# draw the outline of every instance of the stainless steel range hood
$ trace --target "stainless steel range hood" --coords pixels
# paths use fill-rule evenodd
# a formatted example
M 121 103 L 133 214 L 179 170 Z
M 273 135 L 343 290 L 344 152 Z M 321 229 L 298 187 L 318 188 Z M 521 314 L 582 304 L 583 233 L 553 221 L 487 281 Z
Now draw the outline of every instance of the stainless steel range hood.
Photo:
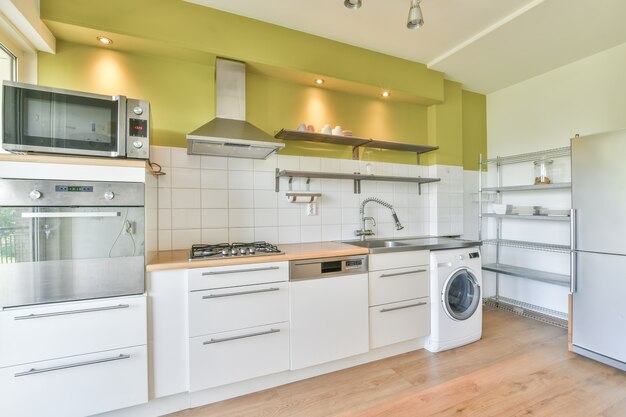
M 286 146 L 283 142 L 272 137 L 253 125 L 245 121 L 245 63 L 238 62 L 217 58 L 216 63 L 216 118 L 210 121 L 187 135 L 188 147 L 188 154 L 220 156 L 257 159 L 264 159 Z

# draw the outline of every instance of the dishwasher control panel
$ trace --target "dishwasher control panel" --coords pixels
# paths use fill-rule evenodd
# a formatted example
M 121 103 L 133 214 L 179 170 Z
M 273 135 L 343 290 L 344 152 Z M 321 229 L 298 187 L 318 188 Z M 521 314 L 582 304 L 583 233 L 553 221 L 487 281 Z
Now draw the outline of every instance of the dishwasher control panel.
M 290 261 L 290 280 L 315 279 L 329 277 L 350 275 L 354 274 L 367 273 L 368 268 L 367 261 L 367 255 L 354 256 L 330 258 L 311 259 L 294 261 Z

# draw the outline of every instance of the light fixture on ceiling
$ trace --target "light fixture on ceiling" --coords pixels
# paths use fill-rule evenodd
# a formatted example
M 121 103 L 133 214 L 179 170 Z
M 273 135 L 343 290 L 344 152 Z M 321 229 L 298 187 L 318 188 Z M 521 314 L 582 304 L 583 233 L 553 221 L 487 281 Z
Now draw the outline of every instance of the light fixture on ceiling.
M 362 5 L 362 0 L 344 0 L 344 5 L 346 8 L 353 9 L 357 9 L 361 7 Z
M 111 45 L 113 42 L 110 38 L 102 36 L 97 36 L 97 38 L 96 39 L 101 43 L 105 45 Z
M 316 84 L 318 85 L 322 85 L 325 81 L 323 79 L 319 78 L 318 77 L 315 81 Z
M 424 23 L 423 15 L 420 6 L 421 0 L 411 0 L 411 3 L 408 16 L 407 24 L 407 28 L 412 29 L 416 29 L 422 27 Z
M 423 15 L 420 6 L 421 0 L 411 0 L 408 18 L 407 23 L 407 28 L 412 29 L 416 29 L 422 27 L 424 23 Z M 349 9 L 359 9 L 362 5 L 362 0 L 344 0 L 344 6 Z
M 385 98 L 390 96 L 390 92 L 386 91 L 383 91 L 381 94 L 382 97 L 386 97 Z

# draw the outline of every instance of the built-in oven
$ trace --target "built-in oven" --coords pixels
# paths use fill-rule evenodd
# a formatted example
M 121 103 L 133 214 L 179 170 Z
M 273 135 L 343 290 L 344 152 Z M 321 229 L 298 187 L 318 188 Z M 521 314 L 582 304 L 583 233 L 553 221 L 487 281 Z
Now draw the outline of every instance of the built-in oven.
M 2 148 L 11 152 L 31 152 L 145 159 L 149 159 L 150 138 L 149 125 L 150 110 L 148 101 L 127 98 L 123 96 L 107 96 L 46 87 L 7 81 L 3 81 L 3 127 Z
M 73 181 L 0 179 L 0 308 L 138 294 L 144 293 L 145 264 L 144 183 L 79 182 Z

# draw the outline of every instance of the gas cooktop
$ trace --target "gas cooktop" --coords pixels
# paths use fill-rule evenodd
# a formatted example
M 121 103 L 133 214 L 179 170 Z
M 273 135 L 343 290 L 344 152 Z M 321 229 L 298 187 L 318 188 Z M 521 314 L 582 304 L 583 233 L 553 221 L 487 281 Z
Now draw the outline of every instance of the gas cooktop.
M 211 244 L 193 244 L 190 252 L 190 256 L 189 260 L 201 260 L 217 258 L 242 257 L 273 255 L 284 253 L 278 249 L 277 246 L 263 241 L 255 242 L 235 242 L 231 244 L 227 243 Z

